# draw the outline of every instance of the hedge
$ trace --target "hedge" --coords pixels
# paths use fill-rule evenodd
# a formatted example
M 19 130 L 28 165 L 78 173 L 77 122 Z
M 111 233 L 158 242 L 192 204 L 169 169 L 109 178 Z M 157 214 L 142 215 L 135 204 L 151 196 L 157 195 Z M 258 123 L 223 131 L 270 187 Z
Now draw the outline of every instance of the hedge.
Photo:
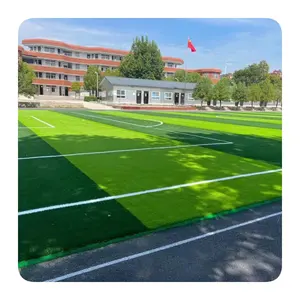
M 97 97 L 95 96 L 85 96 L 84 99 L 84 101 L 90 102 L 91 101 L 97 101 Z

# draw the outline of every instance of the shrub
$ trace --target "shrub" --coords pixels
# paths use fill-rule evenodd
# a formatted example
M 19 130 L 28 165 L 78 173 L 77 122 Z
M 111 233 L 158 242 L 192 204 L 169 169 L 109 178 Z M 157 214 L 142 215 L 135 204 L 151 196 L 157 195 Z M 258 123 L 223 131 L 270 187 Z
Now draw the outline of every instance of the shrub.
M 91 101 L 97 101 L 97 97 L 95 96 L 85 96 L 84 99 L 84 101 L 90 102 Z

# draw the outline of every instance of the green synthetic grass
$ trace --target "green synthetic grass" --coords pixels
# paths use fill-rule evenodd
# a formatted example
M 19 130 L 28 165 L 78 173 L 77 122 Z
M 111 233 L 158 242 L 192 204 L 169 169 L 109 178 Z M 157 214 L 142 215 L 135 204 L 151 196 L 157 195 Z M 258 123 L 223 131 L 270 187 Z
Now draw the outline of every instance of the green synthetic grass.
M 214 142 L 205 138 L 211 138 L 235 142 L 233 145 L 222 145 L 133 152 L 115 153 L 85 156 L 77 156 L 19 161 L 19 211 L 59 204 L 74 202 L 205 180 L 281 168 L 281 129 L 223 123 L 203 122 L 187 114 L 161 113 L 150 113 L 67 111 L 24 110 L 19 112 L 19 126 L 37 127 L 42 125 L 30 116 L 32 115 L 55 126 L 51 129 L 45 128 L 19 129 L 19 157 L 138 148 L 198 144 Z M 43 212 L 19 217 L 19 262 L 64 252 L 115 239 L 172 225 L 189 220 L 281 197 L 281 173 L 269 174 L 207 184 L 98 203 Z M 146 126 L 155 124 L 150 120 L 160 120 L 167 123 L 159 127 L 167 130 L 134 126 L 133 124 Z M 199 136 L 188 136 L 184 133 L 191 133 Z M 227 119 L 238 120 L 233 116 Z M 132 124 L 121 123 L 116 121 L 128 122 Z M 88 116 L 82 116 L 77 113 L 82 113 Z M 112 119 L 102 119 L 96 116 Z

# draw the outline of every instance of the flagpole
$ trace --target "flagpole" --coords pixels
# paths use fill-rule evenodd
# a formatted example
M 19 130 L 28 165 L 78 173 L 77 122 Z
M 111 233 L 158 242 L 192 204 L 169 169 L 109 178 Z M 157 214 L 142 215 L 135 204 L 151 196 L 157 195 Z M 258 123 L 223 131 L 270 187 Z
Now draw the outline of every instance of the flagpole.
M 187 70 L 187 62 L 186 57 L 187 59 L 187 54 L 184 56 L 186 56 L 185 59 L 185 76 L 184 80 L 185 84 L 184 89 L 184 95 L 186 95 L 186 84 Z M 184 97 L 184 99 L 184 103 L 186 99 L 185 98 L 186 98 L 188 97 Z M 188 53 L 188 49 L 187 47 L 186 53 Z M 189 41 L 189 36 L 188 39 Z

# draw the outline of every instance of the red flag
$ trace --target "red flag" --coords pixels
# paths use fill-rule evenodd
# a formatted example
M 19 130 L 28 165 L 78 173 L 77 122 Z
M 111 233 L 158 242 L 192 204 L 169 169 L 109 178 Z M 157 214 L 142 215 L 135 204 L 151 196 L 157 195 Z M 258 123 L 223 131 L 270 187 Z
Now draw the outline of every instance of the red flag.
M 196 49 L 192 43 L 190 39 L 188 39 L 188 48 L 191 49 L 191 52 L 196 52 Z

